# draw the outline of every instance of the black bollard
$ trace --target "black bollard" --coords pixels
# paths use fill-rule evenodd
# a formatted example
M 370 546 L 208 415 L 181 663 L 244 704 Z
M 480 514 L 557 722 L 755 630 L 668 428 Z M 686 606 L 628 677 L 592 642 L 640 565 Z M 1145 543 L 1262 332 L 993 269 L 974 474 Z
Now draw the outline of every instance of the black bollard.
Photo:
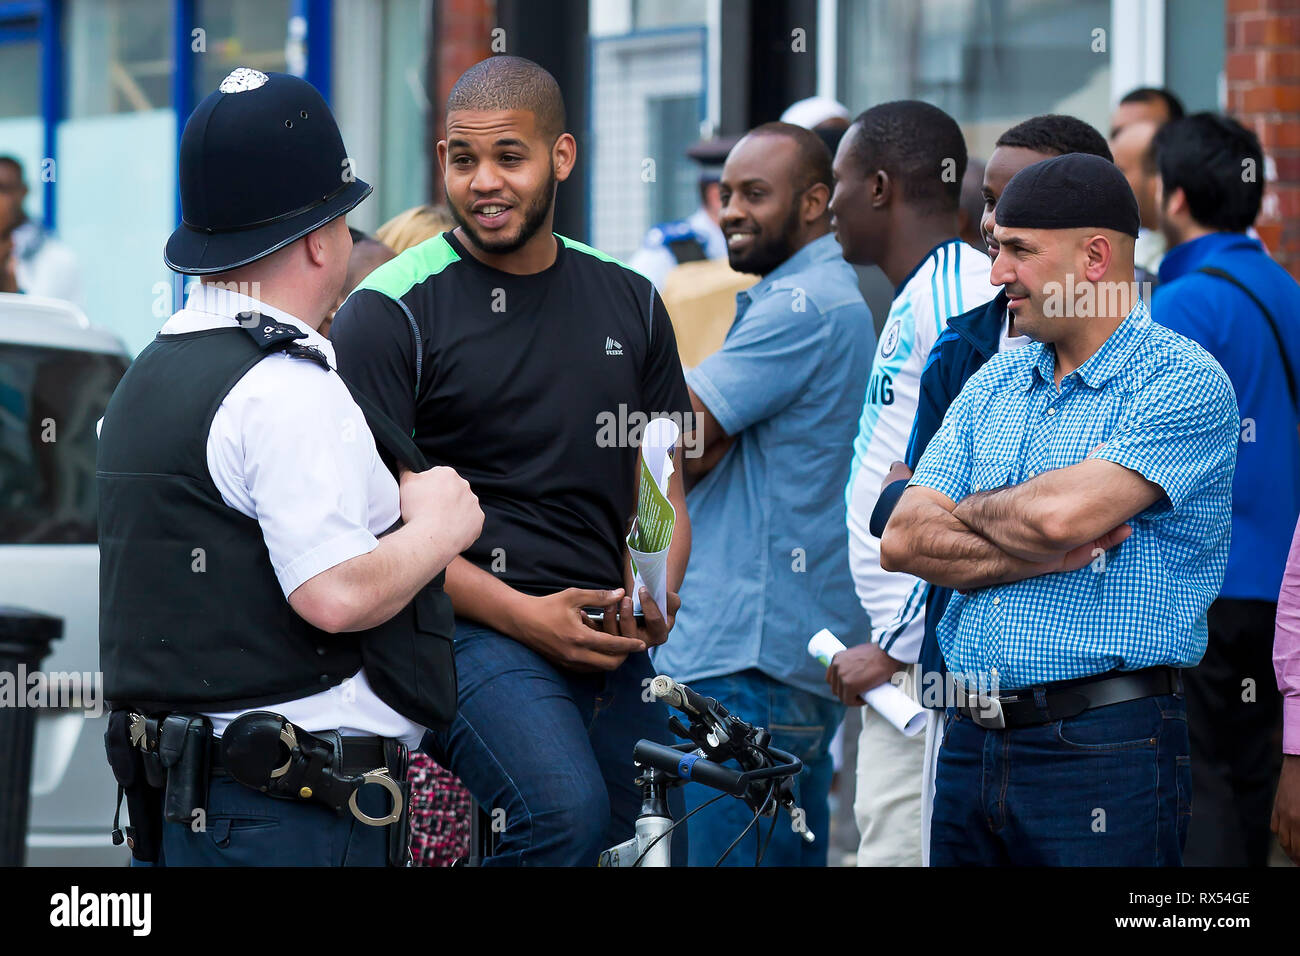
M 13 697 L 0 686 L 0 867 L 22 866 L 25 859 L 33 754 L 37 709 L 26 705 L 27 682 L 21 676 L 38 670 L 49 651 L 52 641 L 62 636 L 63 619 L 22 608 L 0 605 L 0 681 L 9 685 Z

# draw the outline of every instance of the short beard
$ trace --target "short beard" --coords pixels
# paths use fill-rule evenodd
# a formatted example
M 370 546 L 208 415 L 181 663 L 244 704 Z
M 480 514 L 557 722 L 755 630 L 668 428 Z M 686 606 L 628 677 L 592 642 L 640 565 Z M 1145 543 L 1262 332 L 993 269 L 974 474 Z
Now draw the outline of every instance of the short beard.
M 763 239 L 760 233 L 756 238 L 755 246 L 741 259 L 728 254 L 728 262 L 732 269 L 738 272 L 765 276 L 777 268 L 794 254 L 794 236 L 797 231 L 799 208 L 796 202 L 783 224 L 780 234 L 769 239 Z
M 463 214 L 444 187 L 448 209 L 469 240 L 480 250 L 491 255 L 505 255 L 515 252 L 529 241 L 542 227 L 553 206 L 557 184 L 554 165 L 551 161 L 546 182 L 541 192 L 524 210 L 524 220 L 517 236 L 511 239 L 485 240 L 478 232 L 475 223 Z

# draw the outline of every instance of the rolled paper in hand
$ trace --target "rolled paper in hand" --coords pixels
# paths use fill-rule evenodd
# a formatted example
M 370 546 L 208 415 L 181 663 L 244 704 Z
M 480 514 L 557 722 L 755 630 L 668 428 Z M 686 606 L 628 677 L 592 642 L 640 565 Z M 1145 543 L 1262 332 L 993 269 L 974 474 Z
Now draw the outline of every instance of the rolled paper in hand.
M 887 681 L 859 695 L 860 699 L 887 720 L 895 729 L 909 737 L 918 734 L 925 727 L 925 711 L 918 703 L 892 683 Z M 823 628 L 810 639 L 807 647 L 808 653 L 826 667 L 830 666 L 835 654 L 846 649 L 842 642 L 828 629 Z

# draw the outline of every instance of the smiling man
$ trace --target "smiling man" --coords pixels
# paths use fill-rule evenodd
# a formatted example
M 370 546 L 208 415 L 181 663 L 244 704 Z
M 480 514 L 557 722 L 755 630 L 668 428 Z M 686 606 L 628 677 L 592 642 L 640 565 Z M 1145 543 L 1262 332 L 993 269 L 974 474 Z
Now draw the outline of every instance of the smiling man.
M 919 401 L 904 461 L 894 463 L 871 517 L 871 534 L 879 536 L 923 453 L 967 380 L 993 355 L 1026 345 L 1031 341 L 1016 328 L 1002 293 L 950 321 L 928 356 L 921 376 Z M 977 226 L 992 261 L 1000 251 L 993 231 L 998 200 L 1011 178 L 1026 166 L 1059 155 L 1084 152 L 1110 160 L 1110 153 L 1102 134 L 1082 120 L 1062 114 L 1044 114 L 1019 123 L 1000 136 L 984 170 L 981 187 L 982 213 Z M 933 802 L 935 765 L 940 744 L 944 701 L 933 690 L 942 686 L 944 666 L 934 631 L 953 592 L 947 588 L 931 586 L 925 589 L 924 631 L 893 653 L 905 660 L 919 654 L 923 705 L 928 707 L 921 798 L 922 820 L 922 864 L 928 864 L 929 823 Z M 840 654 L 832 664 L 831 677 L 843 699 L 851 699 L 870 689 L 868 670 L 852 667 L 853 658 Z M 900 619 L 908 613 L 906 605 L 897 612 Z
M 667 640 L 690 547 L 690 529 L 680 480 L 670 486 L 678 517 L 669 560 L 668 608 L 659 609 L 643 589 L 644 626 L 634 619 L 625 535 L 636 509 L 638 434 L 624 434 L 611 443 L 599 423 L 651 415 L 689 416 L 690 404 L 668 315 L 649 280 L 596 250 L 552 233 L 556 185 L 568 177 L 577 159 L 559 88 L 550 73 L 522 57 L 497 56 L 474 65 L 458 81 L 448 97 L 446 138 L 438 144 L 449 207 L 459 227 L 408 250 L 372 273 L 339 310 L 332 332 L 342 371 L 413 436 L 431 462 L 455 465 L 477 494 L 485 513 L 484 536 L 447 568 L 446 589 L 455 607 L 460 713 L 449 732 L 426 737 L 426 750 L 461 778 L 483 808 L 506 813 L 491 864 L 591 865 L 601 849 L 631 837 L 641 801 L 631 749 L 640 737 L 671 742 L 664 705 L 642 701 L 643 682 L 652 677 L 647 649 Z M 602 631 L 582 609 L 604 608 Z M 684 854 L 684 826 L 674 833 L 674 855 Z
M 1133 282 L 1133 248 L 1139 225 L 1138 205 L 1121 171 L 1101 157 L 1072 153 L 1032 164 L 1013 176 L 996 205 L 994 282 L 1003 286 L 1016 327 L 1036 343 L 993 356 L 966 384 L 933 437 L 884 532 L 880 563 L 956 591 L 936 631 L 948 668 L 992 698 L 950 705 L 938 769 L 931 835 L 933 865 L 1179 865 L 1191 810 L 1188 735 L 1180 669 L 1196 664 L 1206 648 L 1206 610 L 1221 586 L 1228 555 L 1229 505 L 1239 423 L 1232 386 L 1222 368 L 1198 345 L 1154 323 Z M 1061 287 L 1084 290 L 1078 300 L 1059 302 Z
M 722 221 L 731 268 L 764 277 L 757 285 L 738 294 L 736 316 L 721 349 L 686 374 L 704 453 L 685 460 L 686 475 L 696 482 L 689 494 L 695 546 L 674 641 L 654 651 L 656 666 L 734 712 L 770 728 L 774 744 L 804 761 L 798 796 L 815 841 L 809 844 L 787 825 L 779 825 L 764 858 L 765 865 L 826 865 L 832 766 L 828 746 L 844 712 L 823 681 L 824 670 L 805 652 L 809 636 L 826 626 L 851 645 L 865 639 L 865 622 L 855 602 L 842 529 L 848 462 L 843 450 L 851 442 L 875 342 L 871 316 L 830 227 L 831 156 L 817 133 L 789 123 L 769 123 L 752 130 L 729 153 L 721 179 Z M 692 817 L 691 864 L 713 865 L 753 817 L 740 801 L 725 801 Z M 754 859 L 759 835 L 753 831 L 725 860 L 743 866 Z M 711 795 L 689 787 L 686 797 L 693 808 Z

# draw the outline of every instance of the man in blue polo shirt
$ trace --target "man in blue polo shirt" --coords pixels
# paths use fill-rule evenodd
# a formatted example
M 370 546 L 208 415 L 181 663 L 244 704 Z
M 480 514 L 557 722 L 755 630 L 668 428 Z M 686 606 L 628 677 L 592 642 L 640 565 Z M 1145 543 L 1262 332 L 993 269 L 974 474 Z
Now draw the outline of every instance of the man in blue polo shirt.
M 855 598 L 843 532 L 848 455 L 875 345 L 871 316 L 830 227 L 831 156 L 815 132 L 776 122 L 755 128 L 733 148 L 724 166 L 722 224 L 733 269 L 763 276 L 757 285 L 737 295 L 737 316 L 720 350 L 686 373 L 703 454 L 684 459 L 692 526 L 692 557 L 682 585 L 674 639 L 654 649 L 655 667 L 773 733 L 773 744 L 804 760 L 798 795 L 815 842 L 809 844 L 786 822 L 776 824 L 763 864 L 826 866 L 829 831 L 830 741 L 845 712 L 824 682 L 824 669 L 805 651 L 809 637 L 825 626 L 851 646 L 867 638 L 867 622 Z M 713 865 L 753 818 L 741 801 L 725 800 L 690 818 L 690 864 Z M 752 864 L 763 825 L 754 829 L 726 858 L 727 864 Z M 686 787 L 686 802 L 692 810 L 712 795 Z
M 991 279 L 1003 287 L 1017 328 L 1035 343 L 994 356 L 969 379 L 927 448 L 882 537 L 882 565 L 955 590 L 936 632 L 949 670 L 963 678 L 950 708 L 938 767 L 931 836 L 931 865 L 1179 865 L 1190 811 L 1188 741 L 1179 670 L 1199 661 L 1206 643 L 1205 612 L 1222 583 L 1228 552 L 1228 512 L 1238 426 L 1236 402 L 1226 374 L 1202 348 L 1153 322 L 1132 278 L 1139 209 L 1122 172 L 1101 157 L 1071 153 L 1030 165 L 1011 178 L 998 203 L 994 236 L 1000 247 Z
M 1300 286 L 1245 233 L 1258 215 L 1262 199 L 1264 158 L 1256 135 L 1229 118 L 1203 112 L 1163 126 L 1153 142 L 1160 181 L 1160 218 L 1169 249 L 1161 265 L 1151 313 L 1157 322 L 1199 343 L 1217 359 L 1231 378 L 1242 418 L 1237 468 L 1233 486 L 1231 547 L 1223 588 L 1208 613 L 1209 643 L 1202 663 L 1185 676 L 1196 801 L 1186 852 L 1188 865 L 1266 865 L 1272 838 L 1269 831 L 1271 801 L 1279 769 L 1279 752 L 1273 741 L 1281 722 L 1281 700 L 1272 672 L 1271 653 L 1277 600 L 1293 527 L 1300 512 L 1300 441 L 1296 390 L 1300 380 Z

